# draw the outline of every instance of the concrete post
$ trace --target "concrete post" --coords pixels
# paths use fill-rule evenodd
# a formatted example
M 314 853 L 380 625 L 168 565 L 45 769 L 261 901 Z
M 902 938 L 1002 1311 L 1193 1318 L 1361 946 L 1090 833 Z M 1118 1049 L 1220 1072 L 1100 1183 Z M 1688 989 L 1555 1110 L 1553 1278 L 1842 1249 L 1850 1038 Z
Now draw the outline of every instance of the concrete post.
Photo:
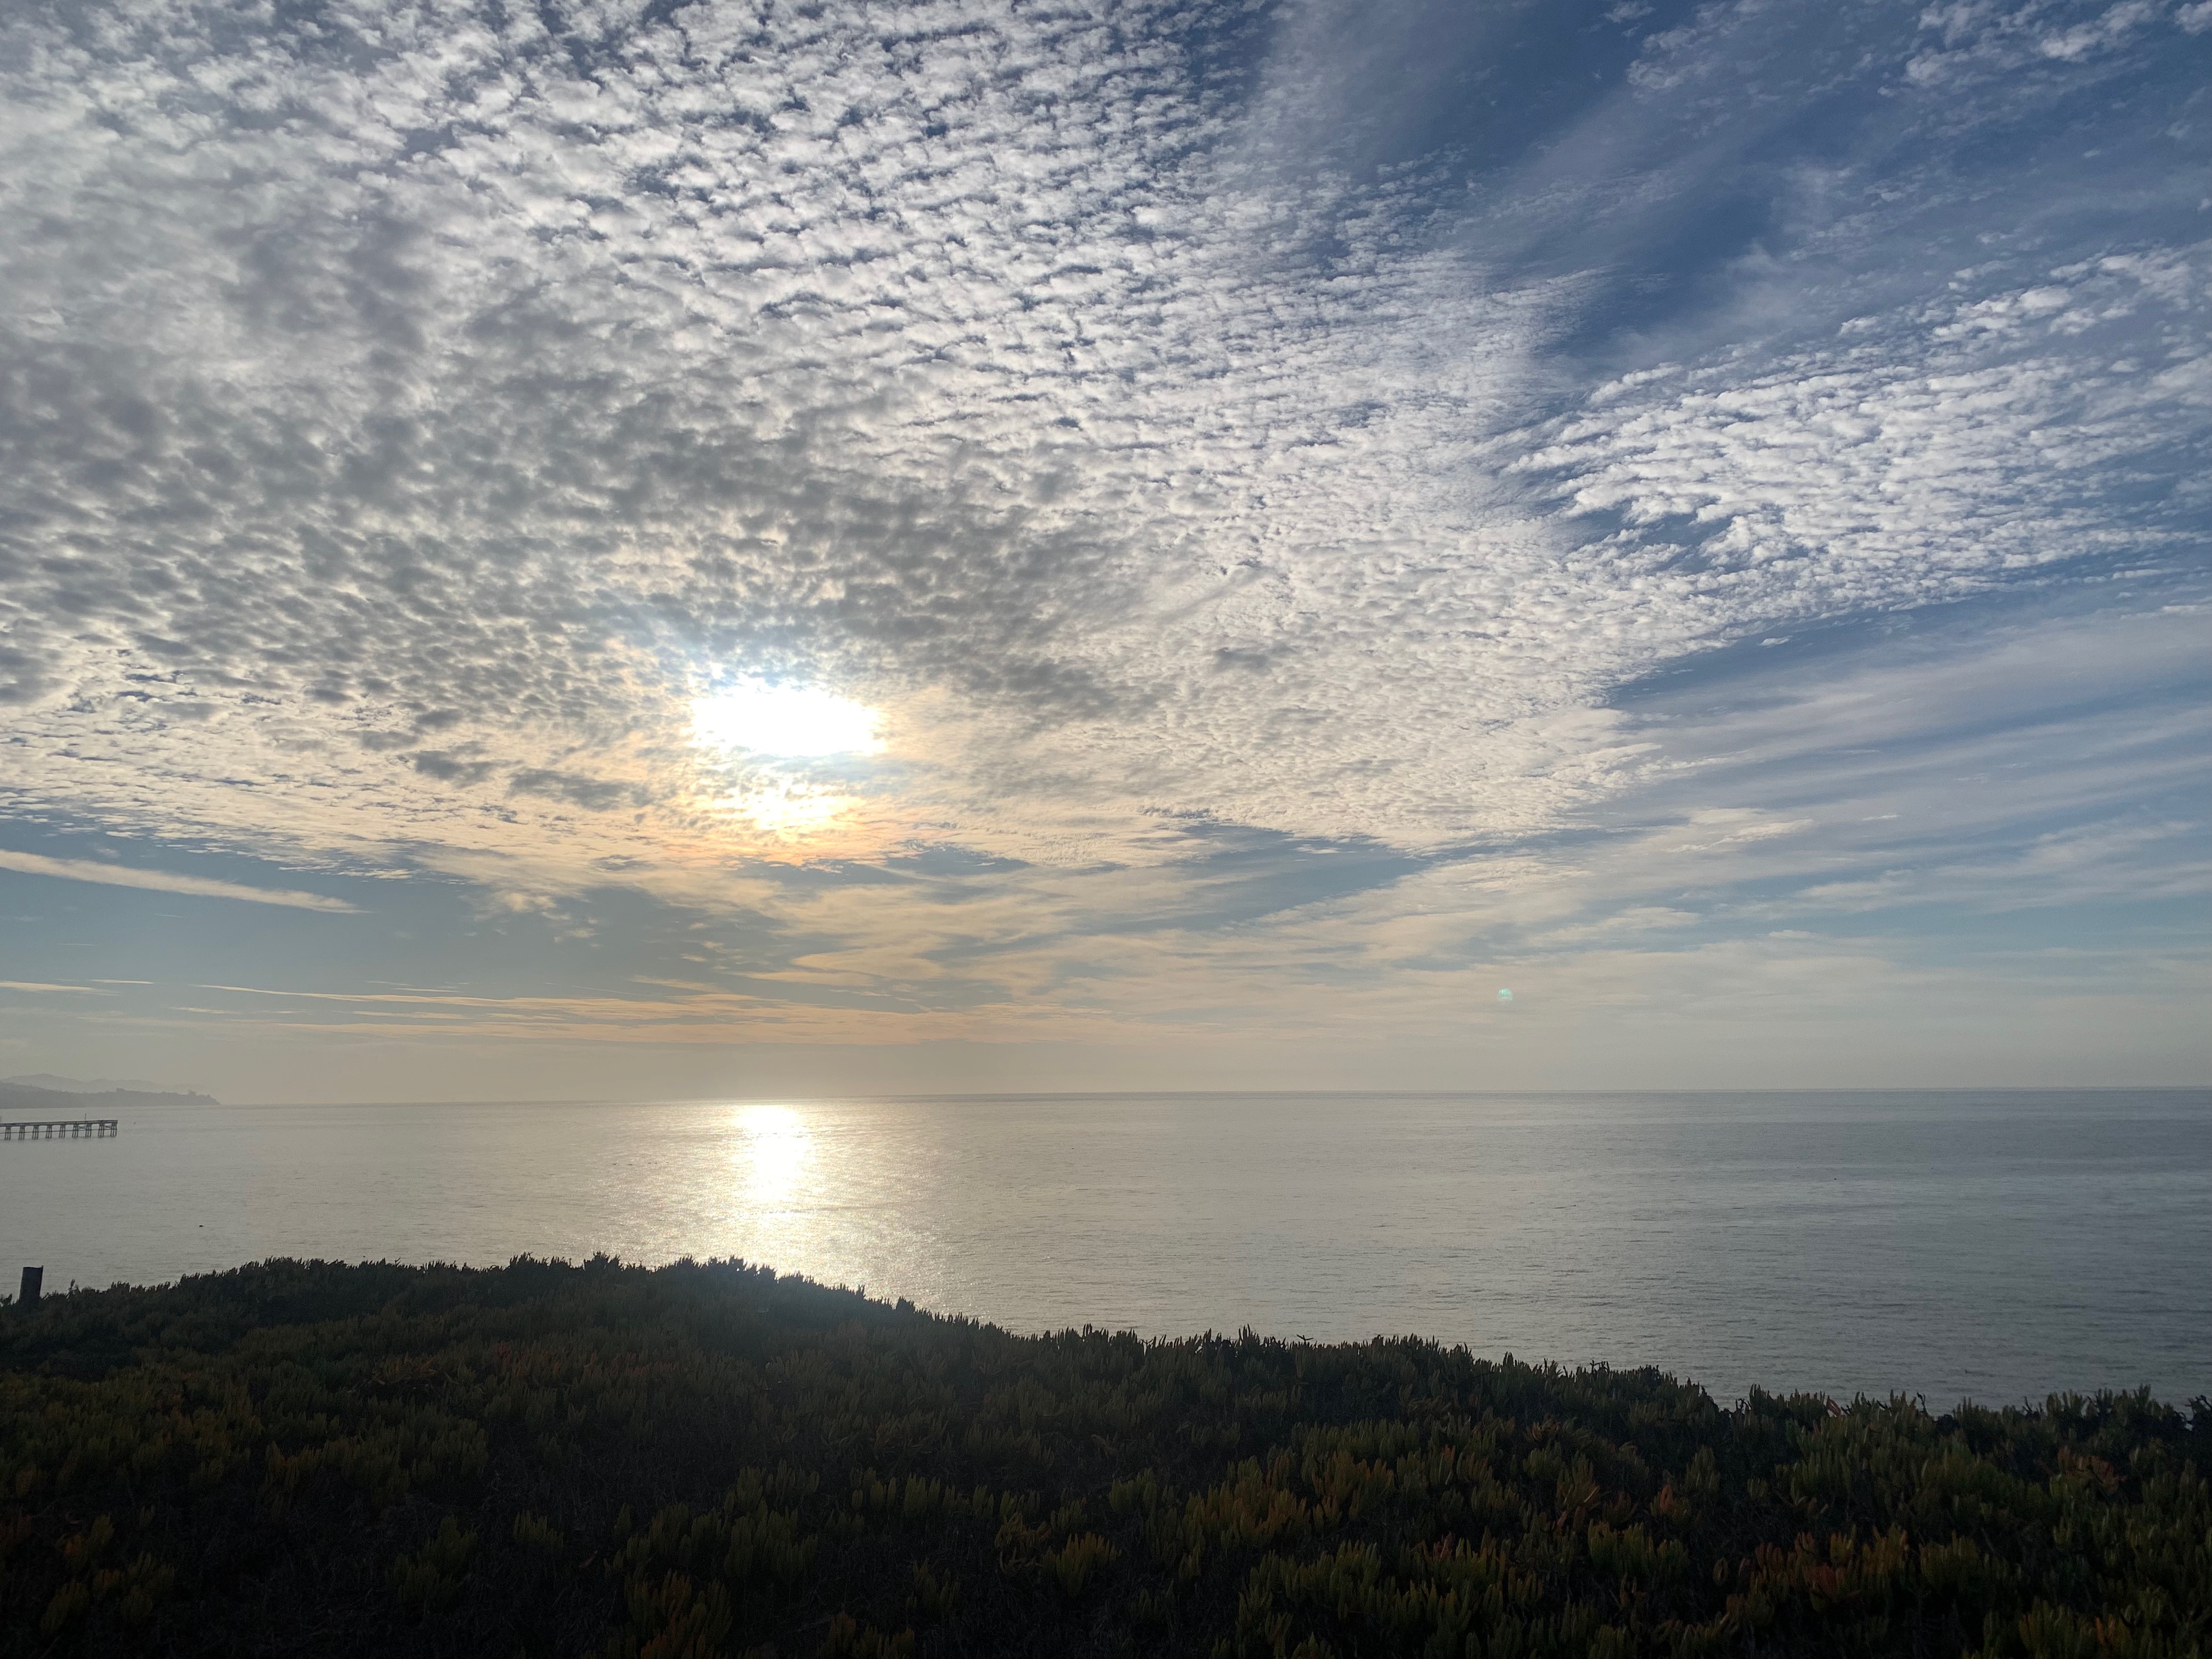
M 19 1305 L 31 1305 L 40 1301 L 42 1289 L 43 1267 L 39 1266 L 27 1266 L 22 1268 Z

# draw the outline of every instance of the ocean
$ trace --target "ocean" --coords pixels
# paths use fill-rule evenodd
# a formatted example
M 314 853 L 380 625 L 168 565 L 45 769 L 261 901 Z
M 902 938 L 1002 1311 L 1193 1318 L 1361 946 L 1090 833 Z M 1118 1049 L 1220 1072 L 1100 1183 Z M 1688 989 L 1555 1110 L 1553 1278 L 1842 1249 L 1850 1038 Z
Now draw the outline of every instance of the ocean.
M 1086 1325 L 1160 1335 L 1239 1330 L 1325 1341 L 1410 1334 L 1529 1360 L 1663 1368 L 1732 1401 L 1752 1388 L 2014 1404 L 2057 1391 L 2147 1387 L 2176 1403 L 2212 1390 L 2212 1089 L 1822 1093 L 1087 1095 L 659 1103 L 507 1103 L 156 1108 L 126 1115 L 115 1139 L 0 1143 L 0 1285 L 12 1291 L 21 1263 L 44 1265 L 47 1289 L 160 1281 L 275 1255 L 499 1264 L 519 1254 L 647 1262 L 729 1255 L 1027 1331 Z

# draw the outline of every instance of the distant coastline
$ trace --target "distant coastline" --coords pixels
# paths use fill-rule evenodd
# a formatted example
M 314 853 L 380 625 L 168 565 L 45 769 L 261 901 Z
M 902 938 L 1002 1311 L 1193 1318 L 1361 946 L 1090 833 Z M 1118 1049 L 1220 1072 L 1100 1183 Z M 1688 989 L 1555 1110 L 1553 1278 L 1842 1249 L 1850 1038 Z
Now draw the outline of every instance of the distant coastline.
M 10 1081 L 0 1081 L 0 1115 L 18 1115 L 61 1118 L 112 1115 L 123 1110 L 138 1109 L 216 1106 L 221 1103 L 212 1097 L 194 1091 L 115 1089 L 94 1091 L 44 1088 Z

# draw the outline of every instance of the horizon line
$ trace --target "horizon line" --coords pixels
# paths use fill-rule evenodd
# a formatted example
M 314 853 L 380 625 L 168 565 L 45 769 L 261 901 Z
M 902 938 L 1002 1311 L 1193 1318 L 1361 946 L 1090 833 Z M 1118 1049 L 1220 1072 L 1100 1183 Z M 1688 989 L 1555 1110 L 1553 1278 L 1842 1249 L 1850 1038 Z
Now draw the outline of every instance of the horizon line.
M 2157 1092 L 2212 1094 L 2212 1083 L 2107 1083 L 2072 1085 L 1796 1085 L 1770 1087 L 1577 1088 L 1559 1086 L 1478 1089 L 1267 1089 L 988 1090 L 889 1092 L 842 1091 L 618 1097 L 604 1096 L 422 1097 L 367 1100 L 215 1099 L 216 1105 L 230 1107 L 388 1107 L 428 1105 L 660 1106 L 802 1104 L 1030 1099 L 1086 1100 L 1201 1097 L 1218 1098 L 1339 1098 L 1437 1099 L 1539 1096 L 1561 1097 L 1620 1097 L 2001 1094 Z

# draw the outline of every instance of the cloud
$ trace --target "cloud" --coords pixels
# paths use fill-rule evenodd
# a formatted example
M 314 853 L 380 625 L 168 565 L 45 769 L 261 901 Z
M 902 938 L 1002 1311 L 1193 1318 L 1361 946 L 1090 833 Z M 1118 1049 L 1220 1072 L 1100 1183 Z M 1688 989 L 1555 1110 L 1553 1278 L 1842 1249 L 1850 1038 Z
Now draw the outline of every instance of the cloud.
M 108 865 L 88 860 L 60 859 L 0 848 L 0 868 L 45 877 L 333 913 L 355 913 L 359 908 L 343 900 L 305 891 L 266 888 L 160 871 Z
M 621 805 L 643 804 L 639 791 L 634 787 L 550 769 L 525 769 L 517 770 L 509 780 L 510 793 L 551 797 L 590 811 L 607 811 Z
M 489 779 L 495 763 L 451 744 L 379 759 L 382 733 L 442 717 L 537 778 L 562 748 L 642 736 L 647 773 L 696 769 L 682 733 L 690 672 L 746 659 L 941 700 L 933 772 L 902 811 L 1015 839 L 1162 799 L 1287 830 L 1421 839 L 1538 825 L 1603 781 L 1567 716 L 1593 688 L 1747 628 L 1856 605 L 1929 601 L 2112 528 L 2069 478 L 2163 431 L 2154 394 L 2100 412 L 2097 442 L 2028 444 L 2084 391 L 2070 362 L 1988 363 L 1908 310 L 1841 357 L 1693 365 L 1665 404 L 1634 398 L 1531 433 L 1539 344 L 1597 298 L 1585 276 L 1516 275 L 1424 233 L 1444 205 L 1430 175 L 1359 186 L 1313 170 L 1273 94 L 1325 74 L 1291 36 L 1247 110 L 1204 90 L 1224 46 L 1207 29 L 962 8 L 894 48 L 866 6 L 763 21 L 727 7 L 551 32 L 538 15 L 452 19 L 403 7 L 339 52 L 280 23 L 241 33 L 191 8 L 125 46 L 81 40 L 45 13 L 25 15 L 12 201 L 53 231 L 13 258 L 23 537 L 68 535 L 59 566 L 24 543 L 10 647 L 26 653 L 35 788 L 120 800 L 96 757 L 125 744 L 194 817 L 270 821 L 317 804 L 281 757 L 362 746 L 313 778 L 412 836 L 457 834 L 450 792 Z M 1560 493 L 1577 511 L 1699 525 L 1691 559 L 1679 534 L 1591 539 L 1548 504 Z M 1012 769 L 1056 785 L 1006 821 Z M 313 112 L 304 128 L 248 118 L 260 109 Z
M 761 984 L 877 991 L 931 1009 L 1170 1006 L 1203 963 L 1222 1007 L 1267 1001 L 1263 953 L 1330 985 L 1333 953 L 1424 985 L 1474 951 L 1593 949 L 1644 926 L 1694 929 L 1911 868 L 1912 892 L 1999 893 L 2004 846 L 1929 852 L 1933 769 L 2002 737 L 1935 738 L 1850 673 L 1792 678 L 1837 622 L 2014 602 L 2102 607 L 2125 572 L 2143 611 L 2192 596 L 2207 508 L 2207 264 L 2185 135 L 2195 15 L 2146 6 L 1699 7 L 1644 33 L 1634 7 L 1532 21 L 1416 10 L 1382 28 L 1350 6 L 879 7 L 384 5 L 304 15 L 125 0 L 97 32 L 62 5 L 19 6 L 0 25 L 0 214 L 28 230 L 0 250 L 0 809 L 358 868 L 463 873 L 530 913 L 615 881 L 707 915 L 762 918 Z M 817 686 L 882 711 L 883 756 L 769 763 L 700 748 L 693 701 L 734 675 Z M 2065 773 L 2112 819 L 2172 776 L 2174 750 L 2130 745 Z M 1772 678 L 1661 714 L 1650 688 L 1762 641 Z M 1872 721 L 1899 746 L 1886 782 L 1836 734 Z M 2002 834 L 1961 805 L 1948 833 L 2033 839 L 2019 793 Z M 902 864 L 920 846 L 975 857 L 950 872 Z M 1966 693 L 1915 663 L 1926 697 Z
M 703 986 L 678 995 L 473 996 L 457 994 L 318 993 L 236 985 L 206 985 L 199 990 L 307 1006 L 272 1014 L 230 1004 L 193 1010 L 232 1029 L 453 1042 L 492 1039 L 533 1042 L 706 1045 L 829 1042 L 872 1045 L 956 1039 L 1067 1041 L 1111 1035 L 1108 1021 L 1080 1011 L 988 1006 L 950 1012 L 897 1006 L 828 1005 L 782 996 L 747 995 Z

